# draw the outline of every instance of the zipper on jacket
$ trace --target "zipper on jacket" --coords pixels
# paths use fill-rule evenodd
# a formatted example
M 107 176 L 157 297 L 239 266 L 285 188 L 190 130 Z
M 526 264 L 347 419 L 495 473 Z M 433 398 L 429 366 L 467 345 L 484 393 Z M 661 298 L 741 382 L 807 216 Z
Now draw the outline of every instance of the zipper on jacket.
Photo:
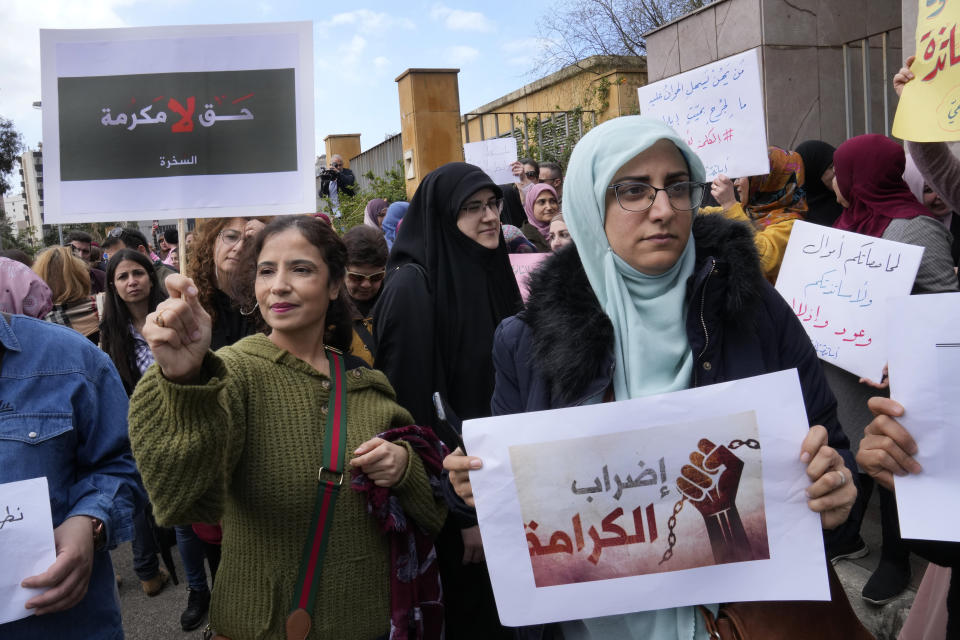
M 708 274 L 701 290 L 700 320 L 703 330 L 705 339 L 705 343 L 701 352 L 697 357 L 697 365 L 707 350 L 709 345 L 709 335 L 707 326 L 705 322 L 704 313 L 706 291 L 710 278 L 716 271 L 716 261 L 712 259 L 711 266 L 711 270 Z M 698 376 L 699 366 L 695 365 L 694 378 L 694 387 L 698 386 Z

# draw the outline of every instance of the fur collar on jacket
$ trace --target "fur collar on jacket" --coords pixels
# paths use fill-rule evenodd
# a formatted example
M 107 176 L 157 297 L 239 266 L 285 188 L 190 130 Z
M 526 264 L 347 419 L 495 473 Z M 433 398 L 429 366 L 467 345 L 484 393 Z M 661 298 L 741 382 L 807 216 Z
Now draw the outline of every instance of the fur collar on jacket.
M 521 317 L 532 330 L 531 366 L 544 377 L 553 397 L 566 406 L 598 376 L 607 375 L 612 362 L 613 328 L 589 284 L 575 246 L 569 246 L 545 260 L 530 278 L 529 297 Z M 696 249 L 695 273 L 687 284 L 689 296 L 696 281 L 703 277 L 708 259 L 716 259 L 716 287 L 712 282 L 711 289 L 719 292 L 721 307 L 718 311 L 722 317 L 732 318 L 746 312 L 760 301 L 764 284 L 751 229 L 744 223 L 729 220 L 719 215 L 697 215 L 694 219 L 693 232 Z

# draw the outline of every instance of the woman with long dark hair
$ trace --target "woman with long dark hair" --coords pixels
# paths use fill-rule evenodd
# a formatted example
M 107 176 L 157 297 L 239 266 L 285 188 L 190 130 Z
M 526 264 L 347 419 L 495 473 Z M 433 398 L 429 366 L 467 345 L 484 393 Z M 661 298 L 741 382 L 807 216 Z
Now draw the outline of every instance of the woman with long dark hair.
M 132 249 L 122 249 L 114 254 L 108 264 L 106 272 L 106 287 L 100 331 L 100 346 L 111 358 L 119 374 L 127 395 L 131 395 L 142 374 L 155 360 L 141 333 L 146 317 L 167 296 L 161 289 L 153 264 L 148 257 Z M 160 550 L 158 540 L 162 533 L 154 524 L 150 503 L 134 514 L 134 538 L 132 544 L 134 570 L 145 593 L 152 597 L 161 592 L 169 579 L 169 574 L 160 567 L 157 556 Z
M 145 319 L 166 296 L 159 285 L 158 277 L 152 263 L 146 256 L 132 249 L 122 249 L 112 256 L 107 267 L 107 285 L 100 328 L 100 346 L 110 357 L 117 369 L 128 395 L 132 393 L 143 372 L 154 361 L 141 334 Z

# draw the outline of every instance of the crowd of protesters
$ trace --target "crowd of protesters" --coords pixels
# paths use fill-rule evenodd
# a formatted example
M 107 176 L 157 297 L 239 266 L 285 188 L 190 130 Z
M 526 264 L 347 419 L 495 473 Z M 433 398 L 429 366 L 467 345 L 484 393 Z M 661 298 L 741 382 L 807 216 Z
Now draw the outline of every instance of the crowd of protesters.
M 6 251 L 0 264 L 0 411 L 30 412 L 24 428 L 0 416 L 0 483 L 48 475 L 59 559 L 48 571 L 23 582 L 43 592 L 27 603 L 38 615 L 0 626 L 1 637 L 123 637 L 107 549 L 132 539 L 135 572 L 147 596 L 161 592 L 171 578 L 156 556 L 175 544 L 186 572 L 189 596 L 179 622 L 186 632 L 205 622 L 214 638 L 606 638 L 703 639 L 711 632 L 695 606 L 516 629 L 499 623 L 469 479 L 484 462 L 463 452 L 447 431 L 469 419 L 636 398 L 796 368 L 810 428 L 796 455 L 807 465 L 809 508 L 821 517 L 827 559 L 835 563 L 869 553 L 859 531 L 874 483 L 879 487 L 883 539 L 879 563 L 861 597 L 881 606 L 909 585 L 911 552 L 930 560 L 922 614 L 946 616 L 948 633 L 960 633 L 960 588 L 949 573 L 959 556 L 956 544 L 901 539 L 892 476 L 918 472 L 915 442 L 897 420 L 906 409 L 889 396 L 887 380 L 867 381 L 819 360 L 794 312 L 773 288 L 795 222 L 806 221 L 925 248 L 912 293 L 958 292 L 960 163 L 943 143 L 897 143 L 881 135 L 860 135 L 834 147 L 812 140 L 791 149 L 769 147 L 770 174 L 705 181 L 703 163 L 681 138 L 659 121 L 626 115 L 594 127 L 576 144 L 567 166 L 525 158 L 513 165 L 516 182 L 500 186 L 470 163 L 450 162 L 425 176 L 409 202 L 369 201 L 362 224 L 340 235 L 323 215 L 208 219 L 180 241 L 175 230 L 161 233 L 155 246 L 136 228 L 116 227 L 100 240 L 78 230 L 34 257 Z M 508 255 L 544 252 L 524 301 Z M 334 155 L 323 188 L 331 196 L 350 190 L 353 176 Z M 906 66 L 894 78 L 897 91 L 913 78 Z

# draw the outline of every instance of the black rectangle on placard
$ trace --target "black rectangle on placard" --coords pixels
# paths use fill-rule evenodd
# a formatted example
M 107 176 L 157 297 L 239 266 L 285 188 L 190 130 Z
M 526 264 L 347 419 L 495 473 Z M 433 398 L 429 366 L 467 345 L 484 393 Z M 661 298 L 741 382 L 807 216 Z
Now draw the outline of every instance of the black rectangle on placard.
M 174 73 L 58 78 L 61 180 L 70 181 L 281 172 L 297 170 L 295 69 L 284 69 Z

